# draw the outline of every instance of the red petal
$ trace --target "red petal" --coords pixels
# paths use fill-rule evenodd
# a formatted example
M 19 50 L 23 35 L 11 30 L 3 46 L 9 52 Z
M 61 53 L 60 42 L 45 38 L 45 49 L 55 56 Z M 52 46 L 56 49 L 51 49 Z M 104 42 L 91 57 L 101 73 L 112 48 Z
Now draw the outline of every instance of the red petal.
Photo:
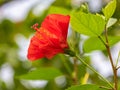
M 27 54 L 28 59 L 33 60 L 39 59 L 44 57 L 48 58 L 52 58 L 55 55 L 59 53 L 63 53 L 65 48 L 68 48 L 68 45 L 66 40 L 67 36 L 69 21 L 70 17 L 68 16 L 61 15 L 57 14 L 50 14 L 52 15 L 48 15 L 43 22 L 41 26 L 37 31 L 33 37 L 32 37 L 29 48 L 28 49 L 28 56 Z
M 39 59 L 44 57 L 44 55 L 39 47 L 40 42 L 38 41 L 41 41 L 37 38 L 35 37 L 37 36 L 33 36 L 31 40 L 30 45 L 28 49 L 28 55 L 27 56 L 29 60 L 34 60 Z
M 70 18 L 71 17 L 67 15 L 67 16 L 62 15 L 58 14 L 51 14 L 47 16 L 44 21 L 43 21 L 41 26 L 53 33 L 57 35 L 57 36 L 61 36 L 59 35 L 62 34 L 62 36 L 65 40 L 67 37 L 68 27 Z
M 28 48 L 28 52 L 27 56 L 29 60 L 34 60 L 39 59 L 44 57 L 44 54 L 39 50 L 41 49 L 37 49 L 39 48 L 34 46 L 35 45 L 30 44 L 30 47 Z

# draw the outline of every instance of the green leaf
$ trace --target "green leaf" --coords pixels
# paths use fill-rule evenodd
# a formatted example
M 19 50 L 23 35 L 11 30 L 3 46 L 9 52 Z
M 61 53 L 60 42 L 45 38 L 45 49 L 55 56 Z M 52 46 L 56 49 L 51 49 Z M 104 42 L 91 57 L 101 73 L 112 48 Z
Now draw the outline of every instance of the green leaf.
M 103 10 L 103 12 L 107 20 L 111 17 L 112 17 L 113 13 L 114 14 L 116 7 L 116 0 L 112 0 L 112 2 L 111 0 Z
M 34 80 L 51 80 L 63 74 L 55 68 L 50 67 L 48 68 L 40 68 L 32 71 L 26 74 L 22 75 L 17 78 L 21 79 Z
M 72 29 L 82 34 L 84 34 L 90 36 L 100 36 L 104 29 L 105 25 L 105 21 L 100 15 L 96 15 L 88 13 L 88 14 L 81 12 L 75 13 L 77 12 L 73 12 L 71 15 L 71 23 Z
M 66 14 L 64 15 L 69 14 L 70 14 L 70 11 L 69 10 L 62 7 L 51 6 L 48 11 L 48 14 L 54 14 L 52 13 L 59 14 Z
M 118 20 L 114 18 L 110 18 L 107 23 L 106 27 L 108 28 L 115 24 L 117 21 Z
M 90 52 L 96 50 L 105 50 L 106 49 L 105 46 L 98 37 L 91 37 L 85 41 L 83 47 L 84 51 L 86 52 Z M 112 37 L 114 36 L 110 36 L 108 37 L 109 41 L 111 47 L 112 46 L 118 42 L 119 40 L 120 42 L 120 36 L 116 36 Z M 106 40 L 104 39 L 106 38 L 102 37 L 104 41 Z
M 109 89 L 100 88 L 99 86 L 91 84 L 87 84 L 83 85 L 73 86 L 65 90 L 107 90 Z
M 51 4 L 54 6 L 56 6 L 68 8 L 70 9 L 71 7 L 71 0 L 53 0 L 55 1 Z

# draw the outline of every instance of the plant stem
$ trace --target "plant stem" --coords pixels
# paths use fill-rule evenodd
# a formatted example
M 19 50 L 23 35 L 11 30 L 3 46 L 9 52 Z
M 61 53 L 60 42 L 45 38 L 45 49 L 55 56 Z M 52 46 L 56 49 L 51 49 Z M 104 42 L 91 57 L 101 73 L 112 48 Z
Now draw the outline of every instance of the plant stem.
M 116 69 L 118 70 L 120 67 L 119 65 Z
M 103 37 L 99 36 L 98 37 L 105 46 L 106 46 L 106 44 L 102 38 Z
M 67 61 L 63 55 L 60 55 L 62 61 L 66 69 L 71 76 L 72 71 L 69 66 L 67 62 Z
M 119 50 L 117 61 L 116 60 L 116 65 L 115 66 L 117 67 L 119 60 L 120 55 L 120 51 Z
M 113 88 L 113 87 L 109 81 L 107 80 L 101 75 L 92 67 L 88 64 L 77 54 L 76 55 L 76 56 L 81 62 L 82 63 L 95 73 L 104 81 L 112 88 Z
M 73 77 L 74 85 L 77 85 L 78 83 L 78 68 L 77 61 L 76 57 L 73 58 L 74 62 L 74 71 L 73 75 L 74 73 Z
M 112 68 L 114 76 L 114 90 L 118 90 L 118 83 L 117 74 L 117 70 L 113 62 L 113 61 L 110 49 L 108 38 L 106 26 L 105 28 L 105 34 L 106 44 L 105 44 L 108 54 Z
M 112 89 L 104 86 L 101 86 L 99 87 L 105 89 L 110 90 L 114 90 Z

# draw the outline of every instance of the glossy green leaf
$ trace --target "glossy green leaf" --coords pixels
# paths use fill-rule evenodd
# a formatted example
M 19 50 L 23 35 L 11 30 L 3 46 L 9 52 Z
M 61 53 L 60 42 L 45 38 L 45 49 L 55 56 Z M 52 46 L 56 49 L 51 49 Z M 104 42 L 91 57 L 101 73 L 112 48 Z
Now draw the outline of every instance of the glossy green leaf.
M 118 20 L 114 18 L 110 18 L 107 23 L 106 27 L 108 28 L 115 24 L 117 21 Z
M 63 74 L 58 70 L 55 68 L 50 67 L 48 68 L 40 68 L 32 71 L 26 74 L 22 75 L 17 78 L 21 79 L 34 80 L 51 80 Z
M 96 85 L 90 84 L 87 84 L 83 85 L 73 86 L 65 90 L 108 90 L 103 88 L 102 88 Z
M 85 41 L 83 47 L 84 51 L 86 52 L 90 52 L 96 50 L 105 50 L 105 46 L 98 37 L 91 37 Z M 112 46 L 119 41 L 120 41 L 120 37 L 118 36 L 113 36 L 115 37 L 110 36 L 109 39 L 110 46 Z M 105 41 L 105 38 L 102 39 Z
M 88 13 L 88 14 L 81 12 L 78 13 L 74 12 L 71 14 L 71 23 L 72 29 L 80 33 L 80 34 L 84 34 L 90 36 L 100 36 L 104 29 L 105 25 L 105 21 L 100 15 L 96 15 Z
M 113 13 L 114 14 L 116 7 L 116 0 L 111 0 L 103 10 L 103 12 L 107 20 L 111 17 L 112 17 Z
M 65 15 L 70 13 L 70 11 L 69 10 L 62 7 L 51 6 L 49 9 L 48 14 L 54 14 L 52 13 L 57 14 L 65 14 Z

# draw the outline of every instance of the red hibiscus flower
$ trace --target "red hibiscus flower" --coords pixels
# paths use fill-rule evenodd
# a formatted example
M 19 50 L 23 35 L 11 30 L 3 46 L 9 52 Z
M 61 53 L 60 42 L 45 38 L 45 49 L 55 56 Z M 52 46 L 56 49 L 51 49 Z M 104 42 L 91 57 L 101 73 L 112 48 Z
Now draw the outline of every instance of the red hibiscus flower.
M 68 26 L 69 24 L 70 16 L 67 15 L 67 16 L 62 15 L 58 14 L 51 14 L 49 15 L 48 15 L 42 23 L 40 28 L 37 28 L 38 24 L 33 25 L 32 28 L 36 30 L 36 32 L 34 36 L 32 38 L 30 42 L 29 49 L 28 47 L 28 52 L 27 56 L 29 60 L 34 60 L 42 58 L 45 58 L 43 57 L 50 59 L 55 55 L 59 53 L 64 53 L 64 51 L 67 47 L 68 49 L 67 38 Z

